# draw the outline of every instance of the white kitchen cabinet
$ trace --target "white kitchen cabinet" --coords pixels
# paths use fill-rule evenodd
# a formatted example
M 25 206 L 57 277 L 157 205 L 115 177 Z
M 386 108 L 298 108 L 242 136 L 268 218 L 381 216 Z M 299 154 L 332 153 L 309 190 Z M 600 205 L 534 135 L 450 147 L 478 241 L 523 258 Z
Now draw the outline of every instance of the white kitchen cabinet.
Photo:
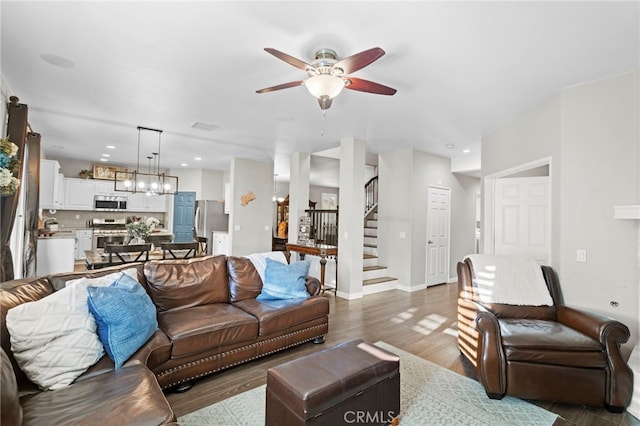
M 94 180 L 94 194 L 97 195 L 112 195 L 110 196 L 123 195 L 124 192 L 115 191 L 114 186 L 115 188 L 114 181 L 110 180 Z
M 82 260 L 86 258 L 85 253 L 86 250 L 92 250 L 92 244 L 93 230 L 89 229 L 77 229 L 76 232 L 75 257 L 76 260 Z
M 144 193 L 137 193 L 128 195 L 127 211 L 136 212 L 166 212 L 166 196 L 160 195 L 154 195 L 148 196 Z
M 58 161 L 52 160 L 40 159 L 40 182 L 39 207 L 42 209 L 59 209 L 64 207 L 64 176 L 60 172 L 60 166 Z
M 72 178 L 65 178 L 65 187 L 64 208 L 68 210 L 93 210 L 94 198 L 94 184 L 93 180 Z
M 226 232 L 212 232 L 212 254 L 215 255 L 223 254 L 228 256 L 230 255 L 229 238 L 229 234 Z
M 40 276 L 63 272 L 74 272 L 75 238 L 71 237 L 67 238 L 50 237 L 48 238 L 38 238 L 36 275 Z

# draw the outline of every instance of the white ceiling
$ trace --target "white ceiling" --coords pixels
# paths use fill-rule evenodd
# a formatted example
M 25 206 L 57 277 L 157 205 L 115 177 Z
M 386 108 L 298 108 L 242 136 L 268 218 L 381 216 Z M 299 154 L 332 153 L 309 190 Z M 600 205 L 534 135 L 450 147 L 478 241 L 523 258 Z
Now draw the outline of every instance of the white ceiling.
M 1 1 L 1 70 L 11 92 L 30 107 L 29 118 L 34 131 L 40 132 L 46 157 L 83 159 L 97 162 L 103 153 L 111 154 L 108 164 L 136 164 L 137 125 L 162 129 L 162 167 L 180 168 L 182 162 L 197 168 L 227 170 L 233 156 L 274 161 L 279 180 L 287 180 L 290 154 L 297 151 L 314 152 L 336 147 L 343 138 L 355 137 L 366 141 L 369 150 L 376 153 L 409 147 L 449 157 L 461 156 L 463 148 L 479 153 L 481 137 L 562 88 L 639 68 L 639 2 L 331 2 L 211 1 L 189 2 L 61 2 Z M 378 45 L 388 54 L 353 75 L 398 89 L 397 95 L 391 97 L 344 90 L 325 114 L 304 87 L 257 95 L 256 89 L 305 78 L 305 74 L 262 50 L 269 46 L 310 63 L 317 48 L 332 48 L 343 58 Z M 197 122 L 218 126 L 212 131 L 191 128 Z M 311 177 L 312 183 L 334 185 L 335 181 Z M 42 59 L 52 54 L 56 66 Z M 116 150 L 106 150 L 105 145 L 116 145 Z

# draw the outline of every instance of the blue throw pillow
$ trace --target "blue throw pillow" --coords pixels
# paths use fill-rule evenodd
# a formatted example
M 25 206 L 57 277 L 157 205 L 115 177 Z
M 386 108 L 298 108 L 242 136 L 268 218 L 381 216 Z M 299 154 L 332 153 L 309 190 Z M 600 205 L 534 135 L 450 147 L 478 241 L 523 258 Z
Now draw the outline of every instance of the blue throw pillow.
M 264 276 L 264 281 L 261 293 L 257 296 L 256 300 L 271 300 L 301 298 L 308 298 L 310 296 L 306 288 L 306 280 L 311 262 L 308 260 L 286 264 L 267 258 Z
M 98 335 L 109 357 L 114 361 L 116 370 L 152 336 L 158 328 L 155 306 L 141 284 L 133 278 L 123 273 L 114 283 L 107 287 L 88 287 L 88 306 L 90 311 L 96 319 Z

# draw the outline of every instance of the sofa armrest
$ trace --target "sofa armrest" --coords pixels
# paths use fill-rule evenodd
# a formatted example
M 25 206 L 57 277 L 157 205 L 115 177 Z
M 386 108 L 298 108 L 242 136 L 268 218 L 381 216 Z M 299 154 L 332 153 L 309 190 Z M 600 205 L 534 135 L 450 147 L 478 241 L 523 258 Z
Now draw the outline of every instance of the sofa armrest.
M 557 313 L 558 321 L 598 341 L 605 346 L 610 345 L 619 345 L 627 342 L 630 336 L 630 332 L 627 326 L 612 318 L 606 315 L 593 312 L 588 312 L 562 305 L 557 307 Z
M 307 276 L 306 281 L 306 285 L 307 291 L 311 296 L 315 296 L 320 294 L 321 290 L 321 285 L 320 281 L 316 278 L 311 276 Z
M 608 389 L 616 389 L 615 393 L 607 392 L 607 405 L 614 407 L 626 407 L 630 402 L 633 390 L 633 373 L 622 357 L 620 346 L 628 341 L 630 334 L 628 327 L 622 323 L 606 315 L 593 312 L 587 312 L 566 306 L 562 305 L 557 307 L 558 321 L 598 341 L 603 345 L 609 364 L 609 372 L 610 376 L 608 382 L 612 384 Z
M 480 335 L 478 341 L 478 350 L 477 371 L 479 374 L 479 380 L 483 383 L 486 393 L 491 399 L 502 398 L 506 391 L 506 365 L 505 356 L 502 346 L 502 340 L 499 323 L 495 315 L 479 304 L 473 303 L 477 309 L 476 320 L 475 319 L 477 329 Z

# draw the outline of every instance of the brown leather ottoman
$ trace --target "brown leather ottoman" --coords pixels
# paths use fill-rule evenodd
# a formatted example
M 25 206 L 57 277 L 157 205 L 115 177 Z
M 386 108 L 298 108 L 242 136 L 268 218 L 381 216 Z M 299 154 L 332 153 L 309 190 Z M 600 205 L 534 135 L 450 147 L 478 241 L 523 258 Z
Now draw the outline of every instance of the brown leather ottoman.
M 378 347 L 359 339 L 346 342 L 338 345 L 277 366 L 268 370 L 267 375 L 266 408 L 266 426 L 365 424 L 396 424 L 400 409 L 400 386 L 399 357 Z

